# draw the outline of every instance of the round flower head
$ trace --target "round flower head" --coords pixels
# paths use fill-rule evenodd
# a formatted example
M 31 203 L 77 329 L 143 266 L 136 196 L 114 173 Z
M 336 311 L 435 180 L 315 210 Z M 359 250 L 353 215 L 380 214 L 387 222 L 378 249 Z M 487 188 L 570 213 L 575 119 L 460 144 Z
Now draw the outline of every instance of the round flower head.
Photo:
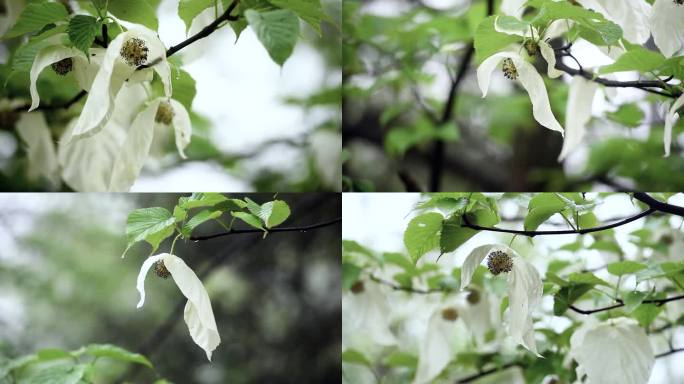
M 161 260 L 154 263 L 154 270 L 157 276 L 161 278 L 166 279 L 171 276 L 171 274 L 164 264 Z
M 72 58 L 66 58 L 52 64 L 51 65 L 52 69 L 60 76 L 64 76 L 73 70 L 73 62 Z
M 527 39 L 523 45 L 529 56 L 535 56 L 539 51 L 539 46 L 534 40 L 530 39 Z
M 442 310 L 442 317 L 444 320 L 451 321 L 455 321 L 459 318 L 459 314 L 456 308 L 454 307 L 449 307 Z
M 497 250 L 492 252 L 488 256 L 487 267 L 493 275 L 497 275 L 503 272 L 511 272 L 513 264 L 511 257 L 505 252 Z
M 363 281 L 357 281 L 351 286 L 350 291 L 354 294 L 359 294 L 363 293 L 365 289 Z
M 175 114 L 172 105 L 167 101 L 162 101 L 159 105 L 155 118 L 155 122 L 160 123 L 166 125 L 171 125 L 173 121 L 173 118 Z
M 137 67 L 143 65 L 147 63 L 149 49 L 146 44 L 144 40 L 135 37 L 126 41 L 122 46 L 120 51 L 120 55 L 128 65 Z
M 473 274 L 482 261 L 488 256 L 488 266 L 491 272 L 496 275 L 502 272 L 507 272 L 509 307 L 509 334 L 515 342 L 522 345 L 533 353 L 538 354 L 534 337 L 534 331 L 531 314 L 533 308 L 537 306 L 541 300 L 543 283 L 537 270 L 520 256 L 512 249 L 506 246 L 493 244 L 476 247 L 467 257 L 462 266 L 461 273 L 461 289 L 465 289 L 470 284 Z
M 479 291 L 475 289 L 469 289 L 469 292 L 466 298 L 467 302 L 472 305 L 475 305 L 479 303 L 481 299 L 481 295 Z
M 516 67 L 511 58 L 505 58 L 502 63 L 502 71 L 505 77 L 511 80 L 516 80 L 518 77 L 518 73 Z

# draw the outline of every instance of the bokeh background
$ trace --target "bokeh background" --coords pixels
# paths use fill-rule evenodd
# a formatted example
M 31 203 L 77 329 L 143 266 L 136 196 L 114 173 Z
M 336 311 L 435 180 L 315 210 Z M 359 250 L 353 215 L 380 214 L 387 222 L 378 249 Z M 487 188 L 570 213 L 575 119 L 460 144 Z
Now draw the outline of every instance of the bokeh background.
M 175 383 L 273 383 L 338 382 L 340 375 L 340 224 L 305 232 L 273 233 L 263 240 L 260 234 L 236 235 L 203 242 L 176 243 L 176 252 L 194 269 L 209 291 L 222 342 L 209 364 L 203 351 L 193 343 L 182 317 L 185 300 L 172 280 L 163 280 L 150 273 L 146 282 L 147 302 L 141 310 L 136 309 L 138 298 L 135 283 L 141 264 L 150 251 L 146 245 L 135 246 L 124 260 L 120 257 L 126 245 L 124 230 L 127 214 L 133 209 L 152 206 L 174 207 L 179 196 L 168 194 L 59 194 L 8 194 L 0 197 L 0 360 L 54 347 L 72 350 L 91 343 L 111 343 L 148 356 L 161 376 Z M 278 195 L 291 205 L 292 215 L 282 226 L 301 226 L 329 220 L 340 216 L 340 196 L 333 194 Z M 149 371 L 101 360 L 99 383 L 152 383 L 156 377 Z M 197 229 L 199 235 L 222 232 L 219 225 L 207 224 Z M 271 200 L 273 195 L 248 195 L 257 202 Z M 160 246 L 160 252 L 169 250 L 168 242 Z
M 196 81 L 197 94 L 193 104 L 193 142 L 188 150 L 189 160 L 181 161 L 166 142 L 156 144 L 141 176 L 132 188 L 132 192 L 190 192 L 198 190 L 227 191 L 338 191 L 341 187 L 341 113 L 340 106 L 341 62 L 341 0 L 321 0 L 329 20 L 322 25 L 323 34 L 320 38 L 309 26 L 302 22 L 301 37 L 293 54 L 282 68 L 273 62 L 250 27 L 244 31 L 237 42 L 233 31 L 228 25 L 180 52 L 184 68 Z M 26 180 L 23 148 L 11 128 L 0 123 L 0 189 L 21 191 L 46 189 L 40 181 Z M 178 15 L 178 0 L 158 0 L 159 36 L 168 48 L 186 39 L 185 25 Z M 23 93 L 0 88 L 0 110 L 9 106 L 10 100 L 28 97 L 28 84 Z M 8 48 L 0 41 L 0 69 L 8 60 Z M 3 83 L 7 73 L 4 69 L 0 73 Z
M 423 199 L 420 194 L 400 193 L 348 193 L 343 195 L 343 240 L 353 240 L 377 252 L 406 252 L 403 241 L 404 231 L 412 218 L 415 205 Z M 647 260 L 681 261 L 684 250 L 684 235 L 682 231 L 682 218 L 666 216 L 638 220 L 614 229 L 614 238 L 625 259 L 643 258 Z M 606 271 L 605 264 L 619 259 L 617 254 L 588 247 L 575 252 L 561 249 L 563 245 L 575 242 L 578 235 L 536 236 L 532 243 L 518 236 L 513 246 L 544 275 L 550 263 L 555 260 L 569 261 L 580 268 L 592 271 L 600 278 L 614 282 L 615 278 Z M 385 313 L 385 319 L 396 332 L 398 350 L 414 353 L 425 334 L 425 329 L 434 302 L 439 302 L 441 295 L 423 295 L 394 291 L 385 286 L 381 286 L 391 309 Z M 486 232 L 480 232 L 451 253 L 440 256 L 438 251 L 430 252 L 421 258 L 417 266 L 438 262 L 440 270 L 448 275 L 454 267 L 460 267 L 471 250 L 478 246 L 492 243 L 509 244 L 512 236 Z M 678 383 L 684 381 L 684 352 L 657 359 L 649 383 L 654 384 Z M 599 223 L 608 222 L 617 217 L 625 217 L 638 213 L 639 209 L 633 206 L 628 194 L 603 195 L 602 203 L 594 209 Z M 549 328 L 560 334 L 570 323 L 567 318 L 552 316 L 553 297 L 544 294 L 541 307 L 535 311 L 535 329 Z M 684 347 L 684 328 L 677 325 L 663 332 L 649 336 L 655 354 L 668 351 L 668 338 L 674 347 Z M 502 221 L 498 227 L 522 229 L 521 218 L 525 216 L 513 199 L 499 204 Z M 374 383 L 376 379 L 373 373 L 361 365 L 345 363 L 343 369 L 347 383 Z M 349 326 L 357 313 L 350 313 L 347 307 L 343 305 L 343 345 L 350 349 L 359 335 L 368 335 L 363 331 Z M 507 376 L 518 367 L 497 375 L 491 375 L 473 383 L 520 383 L 520 376 Z M 679 300 L 668 304 L 661 315 L 674 320 L 684 313 L 684 304 Z M 356 347 L 369 356 L 384 356 L 392 347 L 381 348 L 369 340 L 365 345 Z M 400 369 L 377 369 L 389 380 L 396 382 L 410 382 Z M 660 250 L 642 248 L 634 244 L 639 241 L 630 233 L 641 230 L 649 234 L 643 241 L 656 241 L 653 246 Z M 565 223 L 557 213 L 548 223 L 540 225 L 539 230 L 565 229 Z M 480 353 L 514 353 L 515 347 L 502 343 L 498 348 L 471 352 Z M 396 270 L 389 267 L 374 273 L 391 281 Z M 676 194 L 667 202 L 684 207 L 684 194 Z M 621 289 L 627 290 L 635 286 L 634 276 L 622 280 Z M 668 245 L 655 239 L 668 233 L 675 240 Z M 588 316 L 567 312 L 577 321 L 587 321 Z M 591 302 L 578 303 L 579 308 L 591 308 Z M 452 373 L 464 368 L 452 366 Z M 654 329 L 661 325 L 657 320 L 653 325 Z M 588 194 L 588 198 L 596 198 L 596 194 Z M 463 377 L 473 372 L 461 372 Z M 536 339 L 540 340 L 540 331 Z

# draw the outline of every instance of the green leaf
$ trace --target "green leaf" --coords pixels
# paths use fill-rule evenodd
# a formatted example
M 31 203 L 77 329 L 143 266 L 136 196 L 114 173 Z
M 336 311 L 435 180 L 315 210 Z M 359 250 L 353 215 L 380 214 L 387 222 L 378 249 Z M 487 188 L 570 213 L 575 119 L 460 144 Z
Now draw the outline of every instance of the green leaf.
M 76 15 L 70 20 L 67 32 L 70 39 L 76 48 L 85 53 L 86 57 L 89 57 L 89 50 L 93 43 L 101 25 L 95 17 L 84 15 Z
M 597 45 L 612 45 L 617 43 L 622 36 L 622 29 L 616 24 L 605 19 L 601 14 L 588 9 L 573 5 L 568 2 L 557 2 L 541 0 L 532 0 L 527 3 L 540 10 L 531 23 L 538 27 L 544 27 L 554 20 L 560 20 L 567 19 L 575 21 L 579 30 L 580 35 L 591 42 Z
M 37 352 L 37 356 L 39 360 L 44 361 L 48 361 L 62 359 L 69 359 L 73 358 L 73 354 L 70 352 L 61 349 L 53 348 L 44 349 Z
M 360 275 L 363 270 L 359 267 L 353 264 L 344 262 L 342 264 L 342 286 L 345 291 L 350 289 L 353 284 L 357 282 Z
M 231 215 L 243 221 L 253 227 L 259 229 L 266 231 L 266 230 L 263 226 L 261 220 L 256 216 L 250 213 L 244 212 L 231 212 Z
M 293 51 L 297 41 L 299 33 L 299 20 L 294 12 L 287 10 L 279 10 L 264 12 L 260 12 L 250 9 L 245 12 L 245 17 L 274 62 L 282 66 L 291 55 Z
M 148 242 L 152 247 L 154 252 L 162 241 L 171 235 L 174 231 L 175 218 L 167 209 L 160 207 L 137 209 L 130 213 L 127 220 L 126 233 L 128 241 L 128 245 L 127 250 L 134 243 L 144 240 Z
M 608 287 L 612 287 L 609 283 L 599 278 L 590 272 L 584 272 L 580 273 L 571 273 L 568 277 L 568 281 L 571 283 L 581 284 L 602 285 Z
M 621 261 L 608 264 L 607 268 L 608 272 L 616 276 L 620 276 L 628 274 L 633 274 L 648 267 L 641 263 L 636 262 L 627 260 L 625 261 Z
M 666 307 L 662 305 L 648 304 L 640 304 L 632 313 L 632 317 L 637 320 L 642 327 L 648 327 L 663 310 Z M 660 299 L 664 298 L 665 294 L 663 294 L 656 298 Z
M 649 50 L 640 46 L 636 46 L 623 54 L 612 64 L 603 67 L 599 70 L 599 74 L 603 74 L 626 71 L 638 71 L 643 73 L 648 72 L 655 71 L 665 63 L 666 59 L 661 53 Z
M 26 375 L 22 376 L 20 383 L 25 384 L 76 384 L 80 383 L 87 369 L 88 365 L 84 364 L 79 364 L 75 365 L 71 364 L 60 364 L 40 369 L 32 370 Z
M 371 364 L 368 358 L 361 352 L 355 349 L 350 348 L 345 350 L 342 354 L 342 361 L 346 363 L 357 364 L 366 366 L 370 367 Z
M 144 356 L 140 354 L 131 352 L 120 347 L 108 344 L 92 344 L 88 345 L 85 352 L 94 357 L 103 357 L 125 362 L 141 364 L 150 368 L 153 368 L 152 363 Z
M 578 215 L 577 226 L 579 228 L 584 229 L 596 227 L 598 223 L 597 219 L 594 213 L 590 212 L 584 214 Z
M 320 37 L 321 34 L 321 22 L 326 18 L 321 5 L 320 0 L 268 0 L 273 4 L 281 8 L 293 11 L 302 19 L 310 25 L 317 32 Z
M 385 263 L 397 265 L 406 271 L 412 273 L 415 271 L 415 266 L 411 259 L 402 253 L 388 252 L 383 254 L 383 259 Z
M 181 233 L 182 233 L 184 237 L 189 237 L 192 233 L 195 228 L 205 222 L 211 220 L 215 219 L 221 216 L 223 212 L 219 210 L 212 210 L 206 209 L 201 211 L 189 220 L 183 225 Z
M 385 360 L 385 364 L 389 367 L 404 367 L 413 370 L 417 368 L 418 361 L 418 357 L 413 354 L 407 352 L 399 351 L 395 351 L 388 356 Z
M 474 44 L 476 55 L 476 61 L 481 62 L 488 57 L 501 50 L 509 45 L 519 41 L 520 38 L 517 36 L 500 33 L 495 30 L 494 24 L 497 16 L 490 16 L 485 19 L 479 24 L 474 36 Z
M 429 251 L 437 247 L 439 244 L 440 233 L 442 228 L 443 216 L 435 211 L 417 216 L 409 222 L 408 226 L 404 234 L 404 243 L 414 263 L 416 263 L 420 257 Z
M 215 0 L 180 0 L 178 7 L 178 13 L 180 17 L 184 22 L 186 26 L 186 32 L 188 31 L 194 19 L 198 15 L 203 11 L 208 8 L 214 5 Z
M 562 287 L 554 296 L 554 315 L 559 316 L 566 312 L 569 306 L 571 305 L 583 295 L 588 292 L 593 288 L 594 284 L 572 284 Z
M 283 201 L 279 200 L 269 202 L 265 203 L 261 206 L 261 210 L 259 216 L 263 221 L 266 225 L 267 228 L 271 228 L 281 224 L 290 216 L 291 212 L 289 207 L 287 203 Z
M 634 291 L 630 292 L 623 296 L 623 301 L 625 305 L 624 309 L 626 313 L 630 313 L 641 304 L 647 295 L 647 293 L 643 292 Z
M 47 25 L 53 23 L 64 20 L 68 17 L 68 13 L 66 9 L 61 3 L 55 2 L 47 2 L 43 3 L 36 3 L 28 4 L 17 20 L 16 23 L 3 38 L 13 38 L 28 33 L 40 31 Z
M 192 104 L 196 95 L 196 82 L 189 73 L 181 69 L 172 69 L 172 77 L 171 75 L 173 94 L 173 98 L 178 101 L 189 111 L 192 109 Z
M 638 105 L 633 103 L 624 104 L 619 107 L 617 111 L 611 112 L 606 113 L 606 117 L 622 125 L 629 127 L 634 128 L 640 125 L 643 120 L 645 116 L 644 112 Z
M 173 215 L 176 222 L 180 222 L 184 221 L 187 217 L 188 214 L 186 210 L 178 206 L 174 207 Z
M 228 200 L 225 196 L 219 193 L 194 193 L 189 197 L 181 197 L 179 200 L 179 206 L 184 209 L 187 210 L 194 208 L 205 207 L 211 207 Z
M 551 193 L 539 193 L 531 199 L 528 205 L 528 213 L 524 221 L 524 226 L 525 230 L 531 231 L 535 230 L 545 221 L 555 214 L 560 212 L 566 208 L 567 204 L 555 194 Z
M 118 18 L 131 22 L 144 25 L 151 29 L 156 31 L 158 27 L 158 22 L 155 9 L 149 0 L 109 0 L 108 11 Z

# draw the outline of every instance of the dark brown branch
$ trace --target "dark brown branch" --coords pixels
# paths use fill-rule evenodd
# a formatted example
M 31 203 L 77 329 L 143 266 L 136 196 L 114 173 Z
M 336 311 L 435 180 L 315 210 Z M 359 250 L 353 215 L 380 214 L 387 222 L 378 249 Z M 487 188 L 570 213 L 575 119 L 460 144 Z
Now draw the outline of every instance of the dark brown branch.
M 560 53 L 556 52 L 556 64 L 555 68 L 573 76 L 580 76 L 586 79 L 603 85 L 607 87 L 628 88 L 635 88 L 666 97 L 675 98 L 679 97 L 681 93 L 674 91 L 664 80 L 647 80 L 625 81 L 620 81 L 607 79 L 600 77 L 593 73 L 585 70 L 581 66 L 578 68 L 573 68 L 567 65 L 562 61 L 563 57 L 570 57 L 577 61 L 570 53 Z M 667 92 L 657 90 L 661 89 Z
M 384 280 L 377 277 L 373 275 L 370 275 L 370 279 L 375 282 L 389 287 L 393 289 L 393 290 L 419 294 L 447 293 L 451 292 L 450 290 L 438 288 L 436 289 L 420 289 L 409 287 L 402 286 L 389 281 Z
M 635 199 L 640 201 L 650 207 L 660 212 L 668 213 L 674 215 L 684 217 L 684 207 L 677 206 L 662 202 L 655 199 L 646 193 L 642 192 L 636 192 L 632 195 Z
M 268 233 L 289 232 L 303 232 L 328 226 L 333 225 L 342 221 L 341 217 L 324 222 L 306 226 L 288 227 L 282 227 L 272 228 L 267 230 Z M 241 234 L 259 233 L 263 235 L 264 231 L 260 229 L 232 229 L 226 232 L 203 236 L 194 236 L 190 237 L 190 241 L 203 241 L 225 236 Z
M 586 315 L 604 311 L 606 311 L 622 307 L 626 304 L 621 300 L 620 299 L 616 300 L 619 303 L 609 306 L 603 307 L 587 310 L 580 309 L 572 305 L 569 306 L 569 308 L 578 313 Z M 662 299 L 651 299 L 642 301 L 642 304 L 655 304 L 656 306 L 660 306 L 670 302 L 684 299 L 684 295 L 680 295 Z
M 469 67 L 474 51 L 474 45 L 472 41 L 466 46 L 466 50 L 462 58 L 458 69 L 456 75 L 452 81 L 447 100 L 440 121 L 440 126 L 449 123 L 452 119 L 457 97 L 458 90 L 462 82 Z M 440 140 L 435 140 L 432 152 L 430 181 L 429 190 L 437 193 L 441 187 L 441 180 L 444 167 L 445 147 L 444 141 Z M 494 0 L 487 0 L 487 16 L 494 15 Z
M 233 0 L 224 13 L 215 20 L 193 36 L 178 44 L 169 48 L 166 52 L 166 58 L 170 57 L 181 50 L 195 42 L 209 36 L 219 28 L 221 24 L 227 21 L 235 21 L 239 19 L 238 15 L 233 17 L 232 13 L 237 7 L 239 3 L 239 0 Z M 151 67 L 159 63 L 162 59 L 158 59 L 149 64 L 143 65 L 136 69 L 139 70 Z
M 457 384 L 461 384 L 468 383 L 488 375 L 501 371 L 514 367 L 518 366 L 520 367 L 524 367 L 524 364 L 517 362 L 512 362 L 503 365 L 499 367 L 496 367 L 481 371 L 477 373 L 460 379 L 456 381 Z
M 674 349 L 670 349 L 669 351 L 658 354 L 655 355 L 655 358 L 660 358 L 668 356 L 676 353 L 683 352 L 684 352 L 684 348 L 672 348 Z
M 583 234 L 602 231 L 624 225 L 659 211 L 654 208 L 650 208 L 635 215 L 614 223 L 596 227 L 580 229 L 556 230 L 538 231 L 516 230 L 493 227 L 485 227 L 470 223 L 468 220 L 467 215 L 463 214 L 463 220 L 462 227 L 466 227 L 477 230 L 514 234 L 523 236 L 532 237 L 544 235 Z

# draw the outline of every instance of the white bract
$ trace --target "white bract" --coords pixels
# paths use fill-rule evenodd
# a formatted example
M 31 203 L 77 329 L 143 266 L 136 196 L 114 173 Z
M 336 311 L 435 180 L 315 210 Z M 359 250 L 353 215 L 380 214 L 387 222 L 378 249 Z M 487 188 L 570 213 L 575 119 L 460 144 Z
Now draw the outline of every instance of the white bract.
M 413 383 L 420 384 L 432 382 L 433 379 L 439 375 L 455 356 L 456 348 L 456 336 L 459 334 L 466 334 L 467 332 L 459 320 L 460 314 L 463 310 L 462 306 L 452 302 L 437 306 L 429 319 L 427 327 L 427 331 L 419 347 L 419 359 Z
M 391 311 L 386 294 L 382 291 L 380 286 L 369 281 L 361 282 L 360 288 L 349 292 L 343 296 L 342 300 L 345 316 L 343 316 L 343 328 L 347 330 L 353 330 L 375 344 L 387 346 L 396 344 L 397 340 L 389 328 L 388 315 Z
M 645 332 L 634 319 L 622 318 L 611 319 L 601 323 L 587 322 L 574 332 L 570 340 L 571 345 L 570 356 L 579 363 L 576 370 L 578 379 L 586 375 L 588 384 L 642 384 L 648 382 L 655 359 L 649 340 Z
M 23 113 L 16 124 L 16 130 L 22 140 L 26 146 L 26 151 L 28 156 L 29 168 L 28 175 L 30 179 L 35 179 L 41 176 L 47 178 L 54 188 L 59 185 L 58 161 L 50 130 L 42 113 Z
M 585 134 L 586 125 L 589 121 L 591 117 L 593 99 L 598 88 L 598 84 L 594 82 L 587 80 L 580 76 L 574 76 L 571 82 L 567 102 L 565 128 L 565 136 L 562 150 L 558 160 L 561 161 L 569 155 L 581 142 Z
M 508 284 L 509 309 L 508 328 L 509 334 L 515 343 L 519 344 L 539 356 L 536 345 L 531 311 L 541 302 L 543 286 L 541 278 L 537 270 L 520 256 L 512 249 L 506 246 L 490 244 L 477 247 L 468 255 L 461 269 L 461 289 L 466 288 L 470 283 L 475 270 L 488 255 L 498 252 L 506 254 L 510 259 L 510 271 L 503 271 L 509 274 L 507 278 Z
M 149 79 L 152 74 L 150 68 L 138 70 L 138 64 L 154 64 L 152 68 L 159 74 L 164 86 L 164 92 L 167 97 L 171 97 L 171 74 L 170 67 L 166 59 L 166 49 L 155 32 L 144 27 L 138 26 L 117 36 L 110 44 L 105 53 L 100 67 L 91 87 L 84 107 L 72 132 L 72 138 L 80 138 L 96 134 L 104 127 L 111 117 L 117 95 L 127 80 L 132 82 Z M 146 47 L 145 58 L 132 65 L 131 61 L 127 62 L 121 56 L 123 46 L 139 40 Z
M 665 117 L 664 140 L 664 148 L 666 157 L 670 155 L 671 144 L 672 138 L 672 131 L 674 126 L 679 119 L 679 115 L 677 111 L 684 105 L 684 93 L 679 98 L 675 100 Z
M 649 39 L 651 32 L 649 26 L 649 17 L 651 14 L 651 5 L 643 0 L 577 0 L 578 3 L 584 7 L 595 11 L 602 14 L 606 19 L 614 22 L 622 28 L 624 38 L 630 42 L 637 44 L 643 44 Z
M 682 38 L 684 35 L 684 4 L 681 5 L 672 0 L 655 0 L 650 17 L 650 26 L 654 41 L 664 56 L 669 58 L 679 51 L 682 47 Z
M 137 281 L 137 289 L 140 295 L 139 309 L 144 305 L 145 297 L 145 290 L 144 286 L 145 278 L 150 268 L 157 262 L 162 262 L 183 294 L 188 300 L 184 312 L 184 318 L 192 338 L 196 344 L 206 351 L 207 359 L 211 360 L 212 353 L 220 343 L 220 338 L 217 328 L 209 296 L 202 283 L 196 275 L 185 263 L 180 257 L 166 253 L 149 257 L 142 265 Z
M 42 71 L 47 67 L 65 60 L 71 60 L 72 72 L 82 90 L 88 90 L 91 88 L 95 75 L 99 69 L 104 53 L 104 49 L 92 49 L 90 59 L 81 51 L 75 48 L 69 47 L 59 44 L 62 38 L 66 34 L 61 34 L 50 38 L 47 40 L 55 42 L 55 45 L 49 46 L 39 51 L 32 65 L 30 73 L 30 91 L 32 102 L 29 112 L 39 107 L 40 99 L 37 87 L 37 80 Z

